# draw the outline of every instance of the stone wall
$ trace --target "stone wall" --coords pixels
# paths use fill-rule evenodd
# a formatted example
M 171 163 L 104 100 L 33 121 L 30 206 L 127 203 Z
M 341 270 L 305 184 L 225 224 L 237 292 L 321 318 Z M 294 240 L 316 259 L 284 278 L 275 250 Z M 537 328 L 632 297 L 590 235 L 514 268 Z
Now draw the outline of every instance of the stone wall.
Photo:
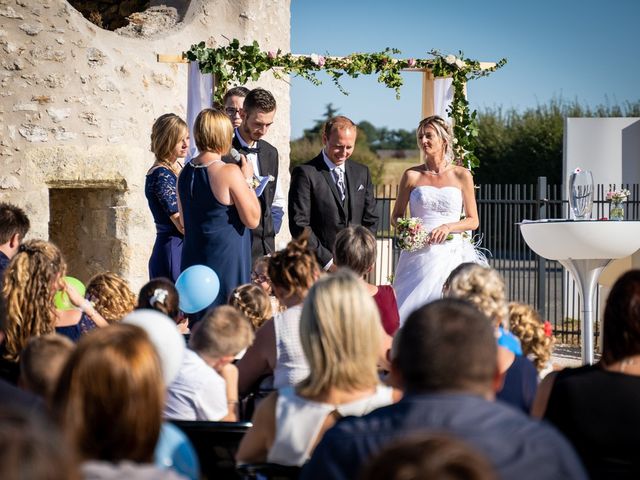
M 65 0 L 0 0 L 0 200 L 22 205 L 33 223 L 29 237 L 50 238 L 60 245 L 70 265 L 69 273 L 85 281 L 94 273 L 109 269 L 122 274 L 137 288 L 147 280 L 147 261 L 155 237 L 153 224 L 143 191 L 145 173 L 154 160 L 149 148 L 150 128 L 155 118 L 168 111 L 186 116 L 187 64 L 157 64 L 156 53 L 178 54 L 203 39 L 214 46 L 235 37 L 246 44 L 256 39 L 264 49 L 290 51 L 290 0 L 192 0 L 182 21 L 167 30 L 144 29 L 146 38 L 127 36 L 95 27 Z M 266 138 L 280 150 L 281 176 L 284 191 L 288 191 L 289 137 L 289 88 L 287 83 L 265 76 L 256 84 L 273 91 L 279 105 L 275 123 Z

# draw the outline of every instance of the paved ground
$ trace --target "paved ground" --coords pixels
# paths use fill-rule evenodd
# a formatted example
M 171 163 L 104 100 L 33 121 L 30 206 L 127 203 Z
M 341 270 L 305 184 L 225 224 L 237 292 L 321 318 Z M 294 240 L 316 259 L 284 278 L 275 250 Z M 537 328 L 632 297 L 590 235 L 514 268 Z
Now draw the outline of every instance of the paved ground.
M 552 357 L 552 363 L 561 367 L 573 367 L 580 366 L 582 363 L 580 358 L 581 354 L 580 347 L 575 345 L 557 344 L 554 347 L 554 351 Z M 596 352 L 595 357 L 596 362 L 600 359 L 600 354 Z

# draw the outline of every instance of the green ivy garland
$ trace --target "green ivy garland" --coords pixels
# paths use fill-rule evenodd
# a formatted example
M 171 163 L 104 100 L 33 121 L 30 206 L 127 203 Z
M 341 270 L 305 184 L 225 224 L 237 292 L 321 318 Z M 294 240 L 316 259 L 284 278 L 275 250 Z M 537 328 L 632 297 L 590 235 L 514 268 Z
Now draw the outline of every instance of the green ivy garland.
M 315 74 L 320 71 L 326 72 L 341 92 L 348 95 L 339 81 L 344 74 L 356 79 L 361 74 L 376 74 L 379 82 L 396 91 L 396 97 L 400 98 L 400 89 L 403 84 L 401 71 L 408 68 L 429 69 L 435 77 L 451 77 L 453 81 L 454 97 L 448 113 L 454 121 L 454 150 L 457 158 L 463 158 L 470 168 L 478 167 L 479 161 L 473 152 L 478 132 L 476 122 L 476 111 L 470 111 L 468 102 L 464 94 L 464 86 L 468 80 L 486 76 L 506 64 L 506 59 L 502 59 L 490 68 L 482 70 L 478 61 L 463 57 L 462 51 L 458 56 L 444 55 L 434 49 L 428 52 L 433 58 L 429 59 L 398 59 L 391 56 L 402 53 L 398 49 L 386 48 L 383 52 L 367 53 L 356 53 L 340 58 L 314 54 L 305 56 L 277 51 L 262 51 L 257 42 L 241 46 L 237 39 L 233 39 L 227 47 L 207 48 L 205 41 L 193 46 L 184 54 L 189 61 L 198 61 L 202 73 L 211 73 L 216 77 L 215 102 L 220 103 L 223 95 L 230 85 L 242 85 L 250 80 L 257 81 L 262 73 L 271 70 L 277 79 L 287 75 L 296 75 L 306 79 L 317 85 L 322 84 Z

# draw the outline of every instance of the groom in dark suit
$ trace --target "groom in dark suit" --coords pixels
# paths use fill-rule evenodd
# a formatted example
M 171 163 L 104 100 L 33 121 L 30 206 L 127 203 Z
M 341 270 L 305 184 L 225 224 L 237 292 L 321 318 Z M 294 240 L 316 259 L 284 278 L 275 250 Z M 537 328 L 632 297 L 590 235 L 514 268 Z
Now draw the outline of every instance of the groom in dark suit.
M 268 131 L 274 120 L 276 109 L 276 101 L 272 94 L 266 90 L 257 88 L 247 93 L 242 106 L 226 107 L 225 101 L 225 110 L 236 127 L 232 145 L 238 152 L 246 156 L 248 161 L 252 163 L 255 175 L 262 177 L 271 176 L 272 180 L 268 182 L 262 193 L 258 196 L 261 207 L 261 218 L 259 226 L 252 230 L 252 264 L 258 258 L 275 252 L 275 234 L 279 231 L 284 213 L 285 199 L 278 184 L 278 150 L 262 138 Z M 241 97 L 242 92 L 238 89 L 231 89 L 229 97 Z M 241 122 L 238 126 L 234 119 L 238 113 L 241 118 Z M 230 113 L 236 113 L 233 118 Z
M 295 168 L 292 173 L 288 202 L 290 231 L 293 237 L 301 235 L 305 230 L 309 230 L 309 247 L 314 249 L 321 266 L 326 270 L 333 271 L 333 249 L 336 236 L 340 230 L 350 225 L 363 225 L 375 234 L 378 222 L 375 206 L 371 176 L 368 167 L 354 161 L 347 161 L 354 151 L 357 133 L 357 127 L 348 117 L 338 116 L 329 120 L 325 125 L 323 135 L 324 148 L 316 158 Z

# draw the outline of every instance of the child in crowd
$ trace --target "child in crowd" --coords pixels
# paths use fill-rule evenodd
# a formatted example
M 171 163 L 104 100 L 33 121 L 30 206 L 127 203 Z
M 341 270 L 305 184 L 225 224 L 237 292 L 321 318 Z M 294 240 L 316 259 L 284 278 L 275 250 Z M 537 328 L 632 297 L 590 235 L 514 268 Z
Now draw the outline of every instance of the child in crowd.
M 539 379 L 543 378 L 554 369 L 550 361 L 555 340 L 551 331 L 551 326 L 549 322 L 543 322 L 535 309 L 529 305 L 515 302 L 509 303 L 509 318 L 510 330 L 520 341 L 523 353 L 533 362 L 538 372 Z
M 31 338 L 22 353 L 20 360 L 20 375 L 19 386 L 41 397 L 49 402 L 59 378 L 62 369 L 75 347 L 74 343 L 66 337 L 56 334 L 49 334 Z
M 2 284 L 2 275 L 8 266 L 11 259 L 18 251 L 19 246 L 30 228 L 30 222 L 24 211 L 18 207 L 7 203 L 0 203 L 0 288 Z
M 278 299 L 275 295 L 271 281 L 268 272 L 270 255 L 265 255 L 255 261 L 251 275 L 251 282 L 255 285 L 263 289 L 267 294 L 271 302 L 272 310 L 273 314 L 284 311 L 286 308 Z
M 272 306 L 268 295 L 261 287 L 251 284 L 246 284 L 237 287 L 231 294 L 228 303 L 243 313 L 253 326 L 254 331 L 261 327 L 264 322 L 273 317 Z
M 135 309 L 136 301 L 135 295 L 129 286 L 126 280 L 117 274 L 112 272 L 105 272 L 93 276 L 90 280 L 86 290 L 86 296 L 95 308 L 108 323 L 112 324 L 121 321 L 123 317 Z
M 372 270 L 376 261 L 377 249 L 376 238 L 370 230 L 362 226 L 351 226 L 340 231 L 336 237 L 334 249 L 334 264 L 338 267 L 347 267 L 356 273 L 360 278 L 367 291 L 373 298 L 379 310 L 382 324 L 386 333 L 393 336 L 399 328 L 399 314 L 395 292 L 391 285 L 373 285 L 368 283 L 365 278 Z
M 166 278 L 155 278 L 146 283 L 140 290 L 138 297 L 137 309 L 154 309 L 164 314 L 173 320 L 176 324 L 180 333 L 184 334 L 189 333 L 188 320 L 179 309 L 179 294 L 173 282 Z
M 252 327 L 240 312 L 231 306 L 220 306 L 209 310 L 194 328 L 189 341 L 190 349 L 186 350 L 178 376 L 168 387 L 164 413 L 167 418 L 183 420 L 236 421 L 238 417 L 238 372 L 236 367 L 231 363 L 236 355 L 250 344 L 254 336 Z

